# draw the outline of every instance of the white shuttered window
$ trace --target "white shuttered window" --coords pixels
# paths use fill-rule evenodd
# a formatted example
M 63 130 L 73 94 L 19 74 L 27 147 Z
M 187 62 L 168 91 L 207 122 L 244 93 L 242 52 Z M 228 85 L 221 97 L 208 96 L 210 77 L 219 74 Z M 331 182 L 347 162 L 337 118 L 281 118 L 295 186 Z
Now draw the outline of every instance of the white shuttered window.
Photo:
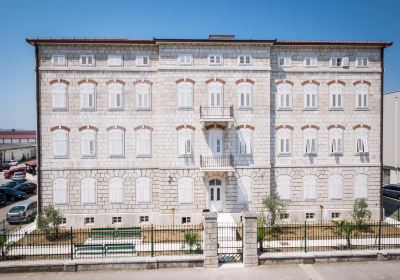
M 109 135 L 109 153 L 111 157 L 123 157 L 124 155 L 124 131 L 121 129 L 112 129 L 108 131 Z
M 150 203 L 151 201 L 151 179 L 147 177 L 141 177 L 136 179 L 136 201 L 139 203 Z
M 188 128 L 184 128 L 179 130 L 178 131 L 178 147 L 179 155 L 184 156 L 191 156 L 193 153 L 193 130 Z
M 303 178 L 303 183 L 304 199 L 307 200 L 315 200 L 316 198 L 316 197 L 317 177 L 313 175 L 308 175 Z
M 151 130 L 143 128 L 144 129 L 138 129 L 136 132 L 136 144 L 137 156 L 151 156 L 151 151 L 152 147 L 151 142 Z
M 82 157 L 92 157 L 96 156 L 96 133 L 94 130 L 90 129 L 85 129 L 81 134 L 81 153 Z
M 309 110 L 316 109 L 317 107 L 317 106 L 318 86 L 314 84 L 306 84 L 304 87 L 304 108 Z
M 252 180 L 251 178 L 246 176 L 241 176 L 243 177 L 238 178 L 237 183 L 237 195 L 238 203 L 246 203 L 251 202 L 252 198 Z
M 368 100 L 369 86 L 366 84 L 357 84 L 355 88 L 356 94 L 356 108 L 359 109 L 368 109 Z
M 121 84 L 113 83 L 114 84 L 110 84 L 108 89 L 109 91 L 109 108 L 112 109 L 122 109 L 123 107 L 123 87 Z
M 67 85 L 63 83 L 54 83 L 52 87 L 52 99 L 53 109 L 66 110 L 67 108 Z
M 68 131 L 61 129 L 59 129 L 53 132 L 53 151 L 54 157 L 60 157 L 64 158 L 68 157 Z
M 246 82 L 247 83 L 240 83 L 239 88 L 238 86 L 239 94 L 239 108 L 251 108 L 252 104 L 251 106 L 252 86 L 251 84 Z
M 356 138 L 356 144 L 355 142 L 356 148 L 356 153 L 359 154 L 363 154 L 368 153 L 368 132 L 369 132 L 367 128 L 359 128 L 355 130 Z
M 109 180 L 109 202 L 113 204 L 120 204 L 124 203 L 124 195 L 123 180 L 120 178 L 113 178 Z
M 178 202 L 184 204 L 188 204 L 193 203 L 193 196 L 194 188 L 193 179 L 188 177 L 183 177 L 178 180 Z
M 94 110 L 95 108 L 95 85 L 91 83 L 85 83 L 80 86 L 80 101 L 81 109 L 86 110 Z
M 239 130 L 238 131 L 238 153 L 241 155 L 250 155 L 252 152 L 252 130 L 248 128 L 243 128 Z
M 330 138 L 330 153 L 333 154 L 342 154 L 343 152 L 343 130 L 339 128 L 333 128 L 329 130 Z
M 86 178 L 81 181 L 81 200 L 82 204 L 96 204 L 97 200 L 97 183 L 95 179 L 91 178 Z
M 285 83 L 277 86 L 277 105 L 278 109 L 290 110 L 292 106 L 292 86 L 289 84 Z
M 279 150 L 279 154 L 282 155 L 290 155 L 291 153 L 292 147 L 291 149 L 292 137 L 292 130 L 291 130 L 287 128 L 283 128 L 278 130 L 278 139 L 279 143 L 278 144 Z
M 68 189 L 68 180 L 66 179 L 60 178 L 53 181 L 53 203 L 56 205 L 64 205 L 68 204 L 68 198 L 69 194 Z
M 339 200 L 343 198 L 343 177 L 339 175 L 331 175 L 329 178 L 329 183 L 328 181 L 329 187 L 329 195 L 330 199 Z
M 290 200 L 291 198 L 291 185 L 292 179 L 290 176 L 286 175 L 282 175 L 278 177 L 277 183 L 277 187 L 278 193 L 280 198 L 286 200 Z
M 354 195 L 355 199 L 364 199 L 368 198 L 368 176 L 364 174 L 360 174 L 354 177 Z
M 344 89 L 343 85 L 336 83 L 337 84 L 333 84 L 329 87 L 330 97 L 330 108 L 333 109 L 343 109 L 343 93 Z
M 317 130 L 313 128 L 308 128 L 303 131 L 304 136 L 304 154 L 307 155 L 313 155 L 317 154 Z
M 178 98 L 179 108 L 192 108 L 193 106 L 193 84 L 188 82 L 183 82 L 178 84 L 177 91 Z
M 136 85 L 136 108 L 139 110 L 150 110 L 151 108 L 151 87 L 149 84 L 143 83 L 141 83 Z

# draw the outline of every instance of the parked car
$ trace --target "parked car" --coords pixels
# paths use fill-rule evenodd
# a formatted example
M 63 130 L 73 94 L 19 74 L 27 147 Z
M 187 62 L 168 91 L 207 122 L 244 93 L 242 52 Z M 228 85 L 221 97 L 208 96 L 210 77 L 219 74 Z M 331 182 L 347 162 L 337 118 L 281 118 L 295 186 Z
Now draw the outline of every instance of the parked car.
M 392 197 L 398 199 L 400 199 L 400 185 L 392 184 L 390 185 L 388 185 L 384 186 L 383 191 L 383 195 L 385 196 Z
M 19 191 L 15 190 L 12 188 L 7 188 L 1 187 L 0 190 L 0 192 L 6 195 L 8 201 L 14 201 L 21 200 L 25 199 L 27 194 L 24 192 Z
M 26 178 L 26 174 L 22 172 L 15 172 L 11 177 L 12 180 L 14 181 L 18 181 L 25 180 Z
M 27 193 L 31 193 L 33 194 L 35 193 L 37 189 L 37 185 L 35 183 L 29 182 L 23 182 L 23 183 L 15 185 L 13 188 L 15 190 Z
M 0 171 L 2 171 L 10 169 L 11 165 L 7 163 L 0 163 Z
M 24 179 L 26 180 L 14 181 L 12 181 L 2 184 L 0 187 L 11 188 L 15 187 L 15 186 L 25 182 L 28 180 Z
M 14 160 L 9 160 L 5 162 L 11 166 L 15 166 L 18 165 L 18 161 Z
M 2 206 L 6 204 L 7 200 L 6 195 L 2 193 L 0 193 L 0 205 Z
M 11 208 L 7 214 L 6 219 L 10 224 L 13 223 L 31 222 L 35 220 L 37 213 L 37 204 L 35 201 L 27 200 L 22 202 L 17 203 L 14 207 Z
M 4 173 L 4 177 L 5 179 L 9 179 L 15 172 L 24 172 L 22 173 L 26 174 L 26 170 L 25 167 L 17 167 L 19 168 L 14 168 L 9 170 Z

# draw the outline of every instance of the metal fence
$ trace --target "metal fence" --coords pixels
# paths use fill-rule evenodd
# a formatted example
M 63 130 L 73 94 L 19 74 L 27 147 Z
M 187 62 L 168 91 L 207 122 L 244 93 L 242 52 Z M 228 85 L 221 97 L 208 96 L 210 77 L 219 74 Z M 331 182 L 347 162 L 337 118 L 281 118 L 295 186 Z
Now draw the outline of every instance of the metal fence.
M 243 225 L 240 223 L 237 224 L 233 223 L 218 223 L 218 257 L 220 263 L 235 262 L 241 262 L 243 259 Z
M 306 222 L 302 224 L 296 223 L 289 223 L 272 225 L 259 226 L 257 232 L 258 248 L 260 252 L 314 252 L 327 251 L 348 250 L 389 249 L 400 248 L 400 224 L 390 224 L 380 221 L 359 224 L 343 221 L 331 223 L 312 223 Z
M 21 230 L 21 228 L 25 225 L 21 223 L 15 224 L 12 225 L 7 222 L 6 219 L 4 219 L 0 221 L 0 234 L 3 234 L 12 232 L 16 231 Z
M 142 227 L 108 228 L 83 228 L 79 229 L 71 228 L 61 228 L 57 230 L 43 231 L 36 230 L 31 233 L 11 233 L 0 236 L 1 252 L 1 261 L 16 260 L 66 259 L 100 258 L 136 256 L 140 257 L 151 256 L 182 255 L 201 255 L 203 252 L 203 226 L 152 226 Z

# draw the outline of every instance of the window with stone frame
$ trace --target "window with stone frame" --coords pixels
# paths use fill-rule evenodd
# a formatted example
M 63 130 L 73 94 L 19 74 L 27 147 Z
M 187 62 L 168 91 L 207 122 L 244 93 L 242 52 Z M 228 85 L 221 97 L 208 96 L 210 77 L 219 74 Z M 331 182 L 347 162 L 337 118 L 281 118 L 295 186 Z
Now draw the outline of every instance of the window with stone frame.
M 223 58 L 221 54 L 210 54 L 208 57 L 208 61 L 210 66 L 221 66 L 223 62 Z
M 330 100 L 330 109 L 335 110 L 342 110 L 343 108 L 343 102 L 344 96 L 343 98 L 344 87 L 343 85 L 338 83 L 335 83 L 329 86 Z
M 52 85 L 52 101 L 53 109 L 56 110 L 67 110 L 67 85 L 64 83 L 59 82 Z
M 116 178 L 111 178 L 109 181 L 109 203 L 112 204 L 120 204 L 124 203 L 124 193 L 123 180 L 122 178 L 114 177 Z
M 178 65 L 185 66 L 189 66 L 193 65 L 193 55 L 191 54 L 179 54 L 178 57 Z
M 291 200 L 291 192 L 292 178 L 288 175 L 282 175 L 278 177 L 277 182 L 277 191 L 280 198 L 284 200 Z
M 292 130 L 288 128 L 281 128 L 277 130 L 278 141 L 277 145 L 278 149 L 278 155 L 286 155 L 290 156 L 292 153 Z
M 359 128 L 355 130 L 355 146 L 356 154 L 366 154 L 369 152 L 368 147 L 368 138 L 369 130 L 366 128 Z
M 317 153 L 317 133 L 318 133 L 317 129 L 313 128 L 307 128 L 303 130 L 304 144 L 304 154 L 307 155 L 316 155 Z
M 123 108 L 123 85 L 118 83 L 113 83 L 108 86 L 109 98 L 109 109 L 112 110 L 119 110 Z
M 363 83 L 360 83 L 355 86 L 356 104 L 356 109 L 365 110 L 369 109 L 368 108 L 368 101 L 369 87 L 368 85 Z
M 343 129 L 339 128 L 333 128 L 329 129 L 329 135 L 330 139 L 329 146 L 330 151 L 329 149 L 330 154 L 336 155 L 340 155 L 343 154 Z
M 136 85 L 136 109 L 139 110 L 150 110 L 151 108 L 151 85 L 150 85 L 146 83 L 140 83 Z
M 97 143 L 96 137 L 97 139 L 97 134 L 95 130 L 91 129 L 84 129 L 81 133 L 81 156 L 84 157 L 96 157 Z
M 69 181 L 63 178 L 59 178 L 53 181 L 53 204 L 58 205 L 68 205 L 69 197 Z
M 239 55 L 238 58 L 238 64 L 242 66 L 247 65 L 251 65 L 252 61 L 252 59 L 251 55 Z
M 193 156 L 193 140 L 194 132 L 192 129 L 188 128 L 183 128 L 178 130 L 178 150 L 179 156 L 186 156 L 190 157 Z
M 331 175 L 328 180 L 329 190 L 329 198 L 332 200 L 339 200 L 343 199 L 343 177 L 340 175 Z
M 192 178 L 188 177 L 183 177 L 178 180 L 178 202 L 181 204 L 192 204 L 194 199 L 194 181 Z
M 242 176 L 237 179 L 237 199 L 238 203 L 242 204 L 246 204 L 252 201 L 252 180 L 250 177 L 246 176 Z
M 279 56 L 278 59 L 278 66 L 281 68 L 287 67 L 291 67 L 292 65 L 292 58 L 289 56 Z
M 178 105 L 180 109 L 188 109 L 193 108 L 193 84 L 189 82 L 182 82 L 178 84 L 177 89 L 178 101 Z
M 136 150 L 137 156 L 141 156 L 150 157 L 152 154 L 152 139 L 151 135 L 152 133 L 150 129 L 145 128 L 141 128 L 136 130 Z
M 81 202 L 83 205 L 88 204 L 96 204 L 97 202 L 97 183 L 95 179 L 91 178 L 84 178 L 81 182 Z
M 53 140 L 53 154 L 54 158 L 68 158 L 69 150 L 69 132 L 66 130 L 62 129 L 58 129 L 52 132 Z
M 318 87 L 317 85 L 312 83 L 307 83 L 309 84 L 304 85 L 304 109 L 309 110 L 316 110 L 318 106 Z
M 80 85 L 80 105 L 82 110 L 95 110 L 96 106 L 96 88 L 94 84 L 90 83 L 84 83 Z
M 367 199 L 368 197 L 368 176 L 365 174 L 359 174 L 354 177 L 354 198 L 357 199 Z
M 253 107 L 252 106 L 252 84 L 247 82 L 243 82 L 238 85 L 239 98 L 239 105 L 238 103 L 239 108 L 244 108 L 244 109 Z
M 94 66 L 95 64 L 95 60 L 94 55 L 88 54 L 83 54 L 85 55 L 80 55 L 80 66 Z
M 152 194 L 151 179 L 148 177 L 140 177 L 136 179 L 136 202 L 139 203 L 151 203 L 152 198 Z
M 303 179 L 303 185 L 304 199 L 307 200 L 315 200 L 317 197 L 317 177 L 313 175 L 305 175 Z
M 241 155 L 251 155 L 252 153 L 252 146 L 253 130 L 249 128 L 239 128 L 241 129 L 237 130 L 238 142 L 238 154 Z
M 120 54 L 109 54 L 107 58 L 107 63 L 109 67 L 122 67 L 123 65 L 123 56 Z
M 117 128 L 113 128 L 108 131 L 109 143 L 109 156 L 112 157 L 124 157 L 124 143 L 124 135 L 125 133 L 123 129 Z
M 278 110 L 291 110 L 292 108 L 292 85 L 288 83 L 282 83 L 277 86 L 277 106 Z

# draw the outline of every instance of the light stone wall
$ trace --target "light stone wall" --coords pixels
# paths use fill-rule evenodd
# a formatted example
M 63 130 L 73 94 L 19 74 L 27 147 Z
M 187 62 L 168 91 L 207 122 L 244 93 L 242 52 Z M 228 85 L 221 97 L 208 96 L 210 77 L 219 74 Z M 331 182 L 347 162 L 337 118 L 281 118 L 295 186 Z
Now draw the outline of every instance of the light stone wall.
M 292 197 L 288 211 L 292 220 L 304 220 L 305 212 L 314 208 L 318 217 L 320 204 L 327 211 L 323 219 L 329 219 L 329 210 L 340 209 L 344 216 L 350 212 L 354 199 L 354 175 L 369 174 L 369 204 L 376 214 L 379 205 L 380 89 L 380 62 L 379 49 L 347 47 L 290 47 L 255 44 L 230 45 L 226 44 L 163 44 L 146 46 L 80 45 L 44 45 L 40 47 L 40 61 L 42 161 L 42 189 L 44 206 L 53 202 L 52 181 L 60 177 L 70 179 L 69 206 L 58 206 L 67 218 L 67 225 L 83 226 L 83 216 L 95 217 L 95 225 L 110 225 L 112 216 L 123 216 L 123 224 L 137 224 L 140 215 L 149 215 L 151 223 L 179 223 L 182 216 L 192 216 L 192 223 L 201 222 L 201 211 L 209 207 L 208 179 L 219 177 L 223 180 L 224 212 L 262 211 L 262 199 L 275 187 L 276 178 L 283 173 L 293 176 Z M 223 106 L 234 106 L 235 121 L 224 130 L 223 154 L 234 154 L 236 164 L 234 172 L 205 172 L 200 170 L 199 155 L 209 155 L 207 132 L 200 121 L 198 107 L 208 105 L 208 86 L 204 81 L 215 78 L 225 80 Z M 69 126 L 69 155 L 67 159 L 54 159 L 50 128 L 60 125 Z M 97 156 L 92 159 L 81 159 L 79 126 L 90 125 L 97 127 Z M 179 158 L 176 127 L 183 124 L 189 124 L 195 127 L 194 138 L 194 158 Z M 108 153 L 108 140 L 106 128 L 115 124 L 125 128 L 125 156 L 121 158 L 109 158 Z M 92 112 L 80 111 L 78 80 L 91 79 L 96 81 L 96 110 Z M 276 126 L 281 124 L 293 126 L 293 157 L 278 157 L 276 150 Z M 52 111 L 50 80 L 63 79 L 68 81 L 68 111 Z M 284 79 L 294 82 L 292 111 L 277 111 L 275 101 L 276 90 L 275 82 Z M 235 126 L 247 123 L 255 127 L 252 145 L 253 155 L 246 157 L 237 156 L 237 133 Z M 140 125 L 147 125 L 153 128 L 152 137 L 152 157 L 136 157 L 135 128 Z M 301 127 L 310 124 L 319 126 L 318 139 L 318 155 L 313 162 L 303 155 L 303 137 Z M 106 81 L 116 79 L 124 81 L 124 111 L 108 111 L 108 97 Z M 177 80 L 183 78 L 194 79 L 194 105 L 192 110 L 178 110 Z M 329 136 L 327 127 L 332 124 L 344 125 L 344 155 L 338 159 L 329 156 L 328 147 Z M 369 137 L 369 158 L 354 156 L 354 136 L 353 125 L 366 124 L 371 126 Z M 346 83 L 344 97 L 344 111 L 329 111 L 328 106 L 329 96 L 327 81 L 342 80 Z M 370 111 L 354 111 L 355 99 L 353 81 L 366 80 L 371 82 Z M 301 83 L 306 80 L 315 80 L 319 82 L 318 111 L 303 111 L 303 92 Z M 147 80 L 152 81 L 151 102 L 151 111 L 137 111 L 134 81 Z M 98 179 L 98 193 L 96 205 L 80 205 L 80 181 L 86 177 Z M 330 201 L 327 196 L 327 179 L 330 174 L 342 174 L 345 178 L 345 194 L 343 201 Z M 238 93 L 237 80 L 246 78 L 254 81 L 251 111 L 238 109 Z M 146 175 L 152 179 L 152 204 L 137 204 L 135 197 L 135 178 Z M 125 203 L 121 205 L 110 205 L 108 201 L 108 179 L 116 176 L 124 178 Z M 185 176 L 193 178 L 195 198 L 193 204 L 178 204 L 177 180 Z M 236 180 L 241 176 L 250 176 L 252 180 L 252 203 L 238 204 Z M 318 178 L 318 198 L 314 201 L 304 201 L 302 179 L 305 174 L 315 174 Z M 349 56 L 351 66 L 346 69 L 329 68 L 329 58 L 338 55 Z M 122 53 L 124 61 L 123 67 L 107 67 L 107 54 Z M 79 67 L 79 54 L 94 54 L 96 61 L 95 67 Z M 51 54 L 65 54 L 69 64 L 65 67 L 55 67 L 50 64 Z M 276 66 L 277 57 L 286 54 L 292 55 L 293 67 L 281 69 Z M 194 61 L 192 66 L 178 66 L 176 62 L 179 53 L 192 53 Z M 223 54 L 223 66 L 208 66 L 207 54 Z M 316 56 L 319 61 L 319 68 L 304 68 L 303 61 L 304 56 Z M 149 55 L 151 60 L 150 67 L 137 67 L 135 61 L 136 55 Z M 238 66 L 237 59 L 238 54 L 251 54 L 252 66 Z M 356 68 L 354 60 L 359 56 L 369 56 L 369 68 Z M 171 208 L 176 208 L 176 214 L 172 215 Z

